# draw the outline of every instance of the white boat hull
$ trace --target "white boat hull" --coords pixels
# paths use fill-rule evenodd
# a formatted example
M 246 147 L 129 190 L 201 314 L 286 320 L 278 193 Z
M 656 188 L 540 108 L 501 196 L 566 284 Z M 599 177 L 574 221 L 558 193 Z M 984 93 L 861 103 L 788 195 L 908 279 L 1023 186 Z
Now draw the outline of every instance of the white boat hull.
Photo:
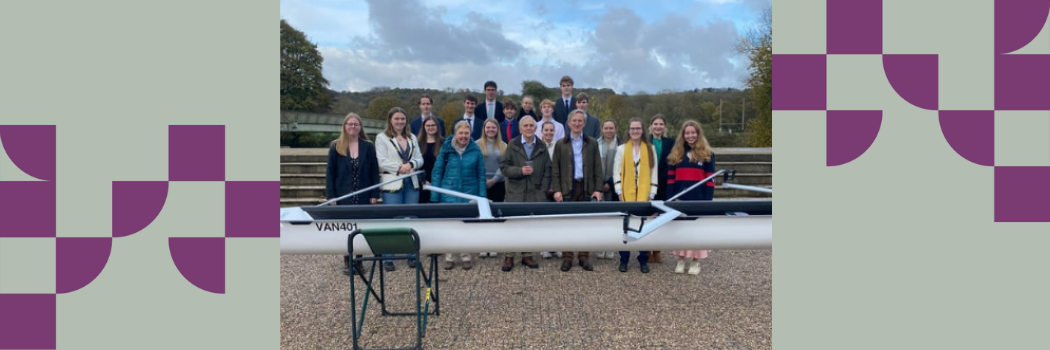
M 345 221 L 316 221 L 300 224 L 281 221 L 280 254 L 347 254 L 347 237 L 353 229 L 411 227 L 420 235 L 420 249 L 422 254 L 453 252 L 459 253 L 533 251 L 592 251 L 702 249 L 772 249 L 772 216 L 711 216 L 672 221 L 640 239 L 624 243 L 623 217 L 619 215 L 555 218 L 513 218 L 505 221 L 467 222 L 461 219 L 400 219 Z M 355 254 L 372 254 L 366 241 L 360 236 L 355 239 Z M 636 217 L 631 219 L 630 227 L 637 228 L 642 220 Z

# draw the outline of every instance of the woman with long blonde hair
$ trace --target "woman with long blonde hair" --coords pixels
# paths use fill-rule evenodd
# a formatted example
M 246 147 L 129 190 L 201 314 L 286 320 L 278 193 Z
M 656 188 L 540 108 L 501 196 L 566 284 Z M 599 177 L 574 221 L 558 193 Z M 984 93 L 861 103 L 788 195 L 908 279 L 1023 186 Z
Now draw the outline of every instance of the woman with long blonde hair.
M 374 185 L 380 182 L 379 170 L 375 146 L 369 140 L 363 129 L 361 118 L 356 113 L 350 113 L 344 119 L 339 138 L 331 142 L 327 162 L 325 184 L 325 195 L 328 200 L 334 199 Z M 366 193 L 353 196 L 341 200 L 331 205 L 365 205 L 377 203 L 380 196 L 379 188 Z M 349 264 L 349 255 L 344 255 L 344 265 L 343 273 L 348 275 L 352 273 Z M 359 263 L 355 268 L 364 269 Z
M 673 148 L 668 157 L 668 198 L 678 195 L 690 187 L 715 173 L 715 156 L 709 144 L 704 135 L 701 125 L 694 120 L 685 121 L 679 132 L 677 144 Z M 679 258 L 675 273 L 685 273 L 686 262 L 691 259 L 693 263 L 689 266 L 688 273 L 695 275 L 700 273 L 700 260 L 708 257 L 709 250 L 673 250 L 673 254 Z M 713 179 L 682 195 L 678 200 L 712 200 L 715 186 Z

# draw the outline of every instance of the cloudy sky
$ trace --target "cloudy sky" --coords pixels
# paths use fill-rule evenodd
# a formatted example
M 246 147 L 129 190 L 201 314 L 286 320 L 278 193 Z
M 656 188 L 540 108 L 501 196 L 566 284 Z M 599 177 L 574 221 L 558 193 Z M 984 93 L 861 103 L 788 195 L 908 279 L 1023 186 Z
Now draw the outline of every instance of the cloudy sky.
M 439 0 L 281 0 L 281 17 L 315 43 L 324 58 L 323 70 L 331 89 L 339 91 L 363 91 L 380 86 L 407 88 L 467 88 L 480 91 L 485 80 L 494 80 L 507 93 L 519 93 L 522 80 L 536 79 L 553 88 L 563 74 L 573 76 L 577 87 L 611 88 L 618 92 L 656 92 L 667 89 L 680 90 L 708 87 L 742 87 L 747 65 L 746 57 L 736 54 L 734 48 L 740 36 L 759 23 L 763 10 L 771 5 L 771 0 L 588 1 L 560 0 L 517 0 L 495 1 Z

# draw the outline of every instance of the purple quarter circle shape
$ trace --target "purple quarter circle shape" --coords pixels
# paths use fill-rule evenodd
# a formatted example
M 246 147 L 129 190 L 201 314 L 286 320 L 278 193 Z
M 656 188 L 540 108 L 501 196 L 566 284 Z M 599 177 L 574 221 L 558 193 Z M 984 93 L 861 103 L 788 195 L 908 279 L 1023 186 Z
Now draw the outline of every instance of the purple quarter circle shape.
M 872 145 L 880 130 L 883 111 L 846 111 L 828 110 L 827 115 L 827 127 L 826 134 L 827 140 L 826 149 L 827 166 L 839 166 L 850 162 L 862 155 Z
M 168 191 L 169 185 L 168 181 L 112 181 L 112 237 L 124 237 L 129 236 L 140 231 L 152 223 L 163 209 Z
M 56 294 L 0 294 L 0 349 L 55 349 L 57 341 L 57 311 Z
M 825 110 L 827 103 L 827 55 L 799 55 L 773 54 L 772 61 L 776 68 L 773 72 L 774 80 L 778 82 L 773 87 L 772 110 Z
M 881 0 L 826 0 L 826 54 L 882 54 L 883 13 Z
M 40 180 L 51 181 L 56 180 L 56 125 L 0 125 L 0 140 L 8 156 L 15 165 L 26 174 Z
M 104 270 L 111 252 L 113 237 L 58 237 L 56 244 L 56 292 L 60 294 L 73 292 L 90 284 Z
M 886 54 L 883 58 L 883 65 L 885 74 L 892 88 L 906 101 L 917 107 L 929 110 L 938 110 L 938 55 Z
M 995 131 L 994 111 L 939 111 L 939 122 L 944 138 L 957 154 L 974 164 L 986 166 L 994 166 Z
M 1050 13 L 1050 0 L 995 0 L 994 5 L 994 45 L 996 54 L 1006 54 L 1019 50 L 1036 38 L 1043 27 Z
M 997 166 L 994 172 L 994 214 L 995 222 L 1050 222 L 1050 180 L 1050 166 L 1009 167 Z
M 169 125 L 169 162 L 169 181 L 225 181 L 225 125 Z
M 170 254 L 175 265 L 184 278 L 195 286 L 205 291 L 224 295 L 225 287 L 225 237 L 170 237 L 169 242 Z

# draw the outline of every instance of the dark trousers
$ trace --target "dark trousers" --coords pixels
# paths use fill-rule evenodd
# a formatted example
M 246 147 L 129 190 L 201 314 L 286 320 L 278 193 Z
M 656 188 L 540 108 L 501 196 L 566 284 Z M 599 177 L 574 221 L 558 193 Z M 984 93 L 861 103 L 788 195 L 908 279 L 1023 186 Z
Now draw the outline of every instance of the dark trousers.
M 649 251 L 640 251 L 637 257 L 638 262 L 641 264 L 647 264 L 649 259 Z M 625 263 L 629 262 L 630 251 L 620 251 L 620 262 Z
M 563 199 L 567 201 L 588 201 L 588 195 L 584 191 L 584 185 L 582 180 L 574 180 L 572 188 L 569 193 L 570 194 L 568 198 Z M 568 251 L 563 251 L 563 260 L 568 261 L 572 261 L 574 258 L 574 252 Z M 578 257 L 580 261 L 585 261 L 589 259 L 590 252 L 578 252 Z

